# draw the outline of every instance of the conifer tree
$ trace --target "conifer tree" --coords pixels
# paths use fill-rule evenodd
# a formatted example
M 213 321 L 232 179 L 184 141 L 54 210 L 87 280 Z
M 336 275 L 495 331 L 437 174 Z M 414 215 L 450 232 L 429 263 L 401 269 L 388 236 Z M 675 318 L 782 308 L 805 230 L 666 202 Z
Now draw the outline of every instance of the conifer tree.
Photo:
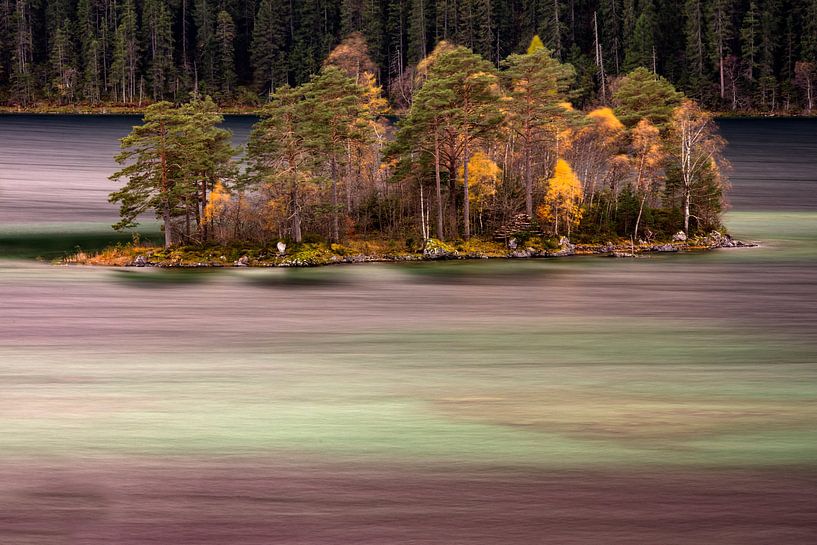
M 525 209 L 529 217 L 533 218 L 533 183 L 536 176 L 533 165 L 535 152 L 555 143 L 556 134 L 564 124 L 557 121 L 565 118 L 565 109 L 562 103 L 566 102 L 568 89 L 575 79 L 575 73 L 571 65 L 564 65 L 552 57 L 552 53 L 541 45 L 541 41 L 535 36 L 525 55 L 511 55 L 503 63 L 508 90 L 508 100 L 505 106 L 508 118 L 508 125 L 518 137 L 523 157 L 524 169 L 523 178 L 525 182 Z M 550 166 L 540 164 L 540 171 Z
M 217 48 L 216 59 L 218 71 L 217 80 L 220 84 L 219 88 L 221 95 L 225 98 L 229 98 L 235 89 L 236 81 L 234 44 L 235 38 L 235 26 L 232 16 L 226 11 L 223 10 L 218 13 L 215 39 Z
M 260 115 L 261 119 L 253 128 L 248 145 L 249 179 L 257 187 L 265 185 L 280 188 L 278 192 L 284 197 L 290 236 L 299 244 L 302 240 L 302 210 L 305 204 L 302 197 L 303 187 L 314 181 L 312 151 L 307 144 L 306 121 L 309 114 L 304 94 L 308 89 L 308 84 L 294 89 L 286 85 L 279 87 L 262 110 Z
M 320 74 L 312 79 L 306 90 L 306 106 L 309 113 L 304 126 L 306 144 L 311 150 L 316 161 L 328 168 L 331 185 L 331 238 L 333 242 L 340 242 L 340 212 L 338 196 L 342 164 L 347 147 L 351 141 L 362 138 L 360 125 L 357 123 L 365 114 L 363 101 L 364 89 L 335 66 L 327 66 L 322 69 Z
M 182 156 L 186 120 L 170 102 L 159 102 L 151 105 L 146 109 L 142 124 L 133 128 L 132 132 L 121 140 L 122 152 L 116 156 L 116 161 L 124 167 L 110 177 L 115 181 L 125 179 L 127 183 L 119 190 L 111 193 L 109 200 L 113 203 L 119 203 L 121 220 L 113 227 L 118 230 L 135 227 L 139 215 L 153 210 L 163 223 L 165 247 L 173 246 L 175 239 L 172 221 L 182 208 L 185 195 L 189 195 L 195 188 L 184 175 L 183 165 L 192 158 Z
M 653 0 L 645 0 L 644 6 L 634 25 L 634 29 L 632 33 L 625 53 L 624 64 L 624 70 L 629 71 L 641 66 L 653 72 L 656 52 L 657 18 L 654 6 Z
M 637 68 L 621 78 L 613 95 L 616 114 L 624 125 L 631 127 L 636 125 L 642 118 L 663 129 L 669 121 L 673 111 L 681 102 L 683 94 L 679 92 L 665 79 L 644 68 Z
M 286 47 L 287 33 L 284 3 L 280 0 L 261 0 L 255 22 L 251 50 L 251 58 L 254 70 L 254 77 L 257 88 L 262 92 L 272 95 L 278 87 L 285 84 L 288 80 L 288 69 L 286 59 Z

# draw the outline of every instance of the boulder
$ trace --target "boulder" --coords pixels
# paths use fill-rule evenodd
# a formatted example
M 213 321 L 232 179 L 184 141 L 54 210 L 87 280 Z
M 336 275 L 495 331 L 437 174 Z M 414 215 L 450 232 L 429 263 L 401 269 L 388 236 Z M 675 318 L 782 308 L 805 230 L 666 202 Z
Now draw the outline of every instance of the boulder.
M 248 267 L 249 265 L 249 260 L 248 256 L 244 255 L 245 256 L 241 256 L 238 260 L 233 263 L 237 267 Z
M 562 236 L 559 241 L 560 250 L 550 255 L 557 256 L 570 256 L 575 254 L 576 246 L 570 242 L 569 238 Z
M 148 265 L 149 265 L 149 263 L 145 256 L 139 255 L 134 260 L 132 264 L 132 266 L 139 267 L 144 267 Z
M 686 234 L 682 231 L 679 231 L 673 235 L 672 240 L 674 242 L 686 242 L 687 238 Z
M 653 246 L 650 250 L 657 252 L 677 252 L 678 250 L 679 249 L 670 244 L 665 244 L 663 245 Z
M 281 256 L 285 255 L 287 246 L 284 242 L 280 241 L 277 244 L 277 248 L 279 256 Z
M 518 250 L 511 253 L 511 257 L 516 258 L 527 258 L 531 257 L 531 252 L 528 250 Z
M 444 243 L 435 239 L 428 239 L 423 250 L 423 256 L 428 259 L 442 259 L 457 257 L 457 252 Z
M 599 249 L 599 253 L 612 253 L 616 251 L 615 245 L 612 242 L 608 241 Z
M 518 246 L 517 242 L 515 238 L 510 238 L 508 241 L 508 245 L 509 249 L 514 250 L 518 247 Z

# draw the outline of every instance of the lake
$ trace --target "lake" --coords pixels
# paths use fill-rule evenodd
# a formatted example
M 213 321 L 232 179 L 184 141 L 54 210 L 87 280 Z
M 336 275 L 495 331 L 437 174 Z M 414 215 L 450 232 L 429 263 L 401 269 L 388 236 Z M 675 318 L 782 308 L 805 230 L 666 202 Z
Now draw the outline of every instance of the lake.
M 59 267 L 31 259 L 106 240 L 117 211 L 106 203 L 117 138 L 127 133 L 135 116 L 0 116 L 0 283 L 0 543 L 73 544 L 532 544 L 812 544 L 817 527 L 817 119 L 721 120 L 732 168 L 728 228 L 738 239 L 760 241 L 761 247 L 621 260 L 603 258 L 363 265 L 294 270 L 172 271 Z M 238 142 L 246 138 L 252 118 L 227 118 Z

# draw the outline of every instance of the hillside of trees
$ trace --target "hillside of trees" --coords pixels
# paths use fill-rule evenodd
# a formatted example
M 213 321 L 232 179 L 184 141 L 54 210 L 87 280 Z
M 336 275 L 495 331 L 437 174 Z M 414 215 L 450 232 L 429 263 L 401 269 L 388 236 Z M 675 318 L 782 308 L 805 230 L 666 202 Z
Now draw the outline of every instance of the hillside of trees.
M 536 33 L 557 58 L 576 69 L 575 105 L 604 104 L 610 100 L 609 80 L 642 66 L 664 77 L 711 110 L 811 112 L 817 68 L 817 0 L 539 0 L 1 0 L 0 5 L 0 103 L 24 108 L 38 101 L 53 105 L 115 103 L 142 105 L 159 100 L 184 101 L 194 92 L 209 95 L 221 104 L 255 106 L 264 103 L 279 86 L 304 84 L 317 72 L 329 51 L 351 32 L 360 32 L 370 49 L 374 75 L 395 107 L 406 106 L 417 63 L 429 54 L 440 40 L 466 46 L 497 66 L 510 55 L 523 52 Z
M 197 97 L 179 106 L 163 100 L 147 107 L 143 122 L 122 140 L 121 169 L 111 177 L 122 186 L 110 196 L 121 208 L 118 229 L 133 228 L 143 215 L 152 211 L 164 226 L 165 246 L 247 244 L 260 248 L 283 240 L 295 243 L 337 244 L 355 240 L 401 241 L 403 250 L 412 250 L 442 241 L 517 241 L 545 247 L 561 244 L 561 237 L 590 242 L 628 240 L 634 246 L 704 234 L 719 227 L 725 191 L 723 144 L 711 115 L 662 78 L 642 67 L 609 81 L 611 107 L 577 109 L 571 102 L 577 80 L 576 69 L 562 61 L 535 36 L 524 53 L 507 56 L 499 67 L 470 49 L 443 41 L 418 63 L 410 82 L 412 100 L 396 123 L 387 117 L 390 107 L 373 73 L 376 69 L 363 37 L 355 32 L 333 49 L 318 73 L 299 86 L 280 85 L 264 105 L 245 150 L 232 148 L 229 132 L 219 127 L 222 118 L 214 100 Z

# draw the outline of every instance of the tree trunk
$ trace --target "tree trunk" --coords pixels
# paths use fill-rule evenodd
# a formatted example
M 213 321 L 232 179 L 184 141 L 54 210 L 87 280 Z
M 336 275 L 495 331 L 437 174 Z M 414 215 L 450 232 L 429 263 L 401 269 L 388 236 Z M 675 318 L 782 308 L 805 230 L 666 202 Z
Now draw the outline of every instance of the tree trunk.
M 439 240 L 444 240 L 443 217 L 443 205 L 441 193 L 441 179 L 439 135 L 435 132 L 435 151 L 434 155 L 435 165 L 435 187 L 436 195 L 437 217 L 436 233 Z
M 170 248 L 173 244 L 172 232 L 171 219 L 170 208 L 169 203 L 165 203 L 163 209 L 164 236 L 165 241 L 164 246 L 166 248 Z
M 331 233 L 332 242 L 339 243 L 339 226 L 338 203 L 338 171 L 336 158 L 335 158 L 334 153 L 331 160 L 332 193 L 332 235 Z
M 464 189 L 463 220 L 464 218 L 464 237 L 466 241 L 470 238 L 470 210 L 469 187 L 469 151 L 467 141 L 464 147 L 464 161 L 463 165 Z
M 295 242 L 298 243 L 302 243 L 301 221 L 299 205 L 298 199 L 297 182 L 293 180 L 291 187 L 292 224 L 292 236 Z
M 530 145 L 526 142 L 525 149 L 525 187 L 526 211 L 529 219 L 533 219 L 533 204 L 532 197 L 533 185 L 531 168 Z

